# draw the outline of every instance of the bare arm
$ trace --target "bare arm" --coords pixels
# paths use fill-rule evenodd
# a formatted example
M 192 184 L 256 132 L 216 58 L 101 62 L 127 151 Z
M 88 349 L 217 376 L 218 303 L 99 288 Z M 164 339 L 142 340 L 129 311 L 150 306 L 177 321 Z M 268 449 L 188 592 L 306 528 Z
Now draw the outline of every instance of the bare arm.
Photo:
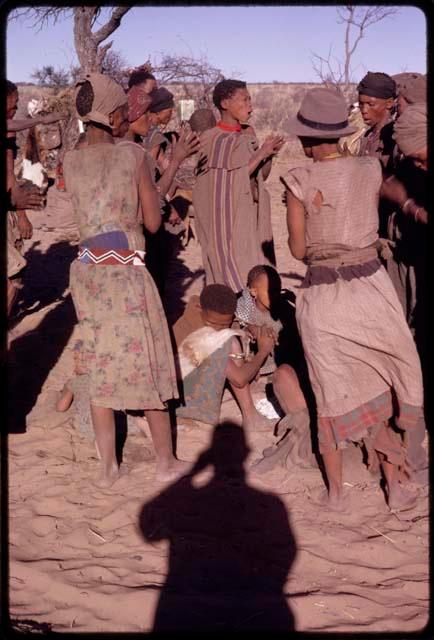
M 272 350 L 275 343 L 274 337 L 270 337 L 266 327 L 259 328 L 257 340 L 258 342 L 258 352 L 250 362 L 244 362 L 239 366 L 233 360 L 229 359 L 226 370 L 226 376 L 229 382 L 237 388 L 241 388 L 247 385 L 256 375 L 265 359 Z M 234 353 L 242 353 L 240 345 L 237 339 L 233 339 L 232 349 Z
M 249 167 L 249 176 L 253 173 L 263 161 L 267 160 L 278 152 L 284 143 L 284 139 L 280 136 L 276 135 L 271 135 L 266 138 L 262 146 L 251 156 L 248 167 Z M 270 164 L 270 170 L 271 168 L 271 162 Z
M 52 113 L 47 115 L 34 118 L 16 119 L 11 119 L 7 120 L 7 132 L 13 132 L 22 131 L 33 127 L 40 124 L 50 124 L 59 120 L 66 117 L 62 114 L 56 113 Z
M 56 411 L 61 412 L 66 412 L 70 407 L 72 403 L 73 399 L 73 395 L 72 391 L 64 387 L 56 404 Z
M 153 184 L 148 163 L 144 155 L 139 175 L 139 197 L 144 227 L 151 233 L 156 233 L 161 225 L 160 205 L 157 191 Z
M 297 259 L 301 260 L 305 257 L 306 249 L 305 226 L 305 212 L 303 204 L 294 196 L 290 190 L 286 190 L 287 214 L 288 242 L 292 255 Z

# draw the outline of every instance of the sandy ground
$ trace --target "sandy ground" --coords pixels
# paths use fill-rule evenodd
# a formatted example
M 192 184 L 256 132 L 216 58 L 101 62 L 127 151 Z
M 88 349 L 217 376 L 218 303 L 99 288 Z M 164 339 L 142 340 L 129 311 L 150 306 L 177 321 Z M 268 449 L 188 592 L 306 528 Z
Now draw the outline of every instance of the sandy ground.
M 35 631 L 136 632 L 187 626 L 211 630 L 278 629 L 305 631 L 414 631 L 424 627 L 428 619 L 428 489 L 420 489 L 416 507 L 399 515 L 388 511 L 379 479 L 369 475 L 358 448 L 347 449 L 344 464 L 345 486 L 351 501 L 350 514 L 338 514 L 318 507 L 312 500 L 323 483 L 320 470 L 277 470 L 261 481 L 248 472 L 248 465 L 270 441 L 271 434 L 253 434 L 229 428 L 222 444 L 209 426 L 177 425 L 177 452 L 180 458 L 203 462 L 194 476 L 167 486 L 155 483 L 152 442 L 140 433 L 128 433 L 122 452 L 124 466 L 130 471 L 109 490 L 97 489 L 93 482 L 98 467 L 93 444 L 74 429 L 71 413 L 59 414 L 53 409 L 57 394 L 72 373 L 71 335 L 76 321 L 68 289 L 69 264 L 74 257 L 76 240 L 71 230 L 43 230 L 44 214 L 33 213 L 34 237 L 26 242 L 28 265 L 23 291 L 11 325 L 9 353 L 11 420 L 9 442 L 10 614 L 17 628 Z M 199 247 L 193 242 L 172 261 L 167 299 L 169 320 L 175 320 L 189 296 L 200 291 L 203 284 Z M 269 180 L 278 265 L 285 286 L 295 289 L 304 268 L 289 257 L 284 211 L 278 177 L 285 168 L 277 163 Z M 229 392 L 225 392 L 221 419 L 240 425 L 240 414 Z M 215 467 L 208 467 L 205 459 L 211 449 L 214 455 Z M 264 394 L 261 382 L 254 389 L 255 399 Z

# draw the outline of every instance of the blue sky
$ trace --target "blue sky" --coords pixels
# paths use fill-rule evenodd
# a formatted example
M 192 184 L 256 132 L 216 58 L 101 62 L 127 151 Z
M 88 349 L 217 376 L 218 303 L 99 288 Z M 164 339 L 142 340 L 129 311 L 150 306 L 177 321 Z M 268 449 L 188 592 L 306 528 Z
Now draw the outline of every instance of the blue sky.
M 113 35 L 113 50 L 121 52 L 129 65 L 136 66 L 149 59 L 157 61 L 162 52 L 199 57 L 204 54 L 213 66 L 219 67 L 228 78 L 237 72 L 239 77 L 248 82 L 315 82 L 317 78 L 312 67 L 312 51 L 327 57 L 330 46 L 336 58 L 342 58 L 344 27 L 337 23 L 336 7 L 312 6 L 189 6 L 182 7 L 135 7 L 126 14 L 119 28 Z M 426 25 L 424 13 L 416 7 L 398 7 L 398 14 L 370 27 L 358 46 L 353 63 L 353 78 L 356 82 L 369 70 L 394 74 L 403 71 L 414 71 L 426 73 Z M 50 64 L 56 67 L 68 67 L 76 63 L 73 41 L 72 19 L 65 19 L 55 25 L 51 24 L 38 33 L 30 27 L 30 22 L 16 21 L 9 23 L 7 29 L 7 77 L 16 82 L 31 81 L 31 73 L 35 68 Z

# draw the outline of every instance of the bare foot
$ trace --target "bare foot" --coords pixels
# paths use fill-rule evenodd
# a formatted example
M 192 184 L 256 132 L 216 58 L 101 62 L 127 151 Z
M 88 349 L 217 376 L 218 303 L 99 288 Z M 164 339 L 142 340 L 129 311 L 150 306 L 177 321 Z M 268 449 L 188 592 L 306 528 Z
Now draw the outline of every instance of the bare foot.
M 402 487 L 397 483 L 393 488 L 389 490 L 388 500 L 388 504 L 389 508 L 393 511 L 399 511 L 403 510 L 410 509 L 415 505 L 417 498 L 418 494 L 408 491 Z
M 348 512 L 348 496 L 342 493 L 339 495 L 330 493 L 325 489 L 322 488 L 312 492 L 309 497 L 312 504 L 318 507 L 341 513 Z
M 243 418 L 243 424 L 246 430 L 252 431 L 263 432 L 268 432 L 272 433 L 278 419 L 270 419 L 264 416 L 258 412 L 254 414 L 250 415 Z
M 99 476 L 95 481 L 95 485 L 100 488 L 109 488 L 121 477 L 125 475 L 128 471 L 123 465 L 122 470 L 117 465 L 113 465 L 109 470 L 101 468 L 101 472 Z
M 169 464 L 157 464 L 155 477 L 155 481 L 159 482 L 164 483 L 170 482 L 176 480 L 181 477 L 188 474 L 192 468 L 193 463 L 187 461 L 179 460 L 173 457 L 173 461 Z

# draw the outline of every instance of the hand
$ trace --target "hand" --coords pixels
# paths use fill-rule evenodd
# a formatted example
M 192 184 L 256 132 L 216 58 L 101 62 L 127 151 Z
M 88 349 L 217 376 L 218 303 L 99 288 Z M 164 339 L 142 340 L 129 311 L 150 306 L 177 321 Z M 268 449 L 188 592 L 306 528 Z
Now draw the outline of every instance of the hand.
M 262 146 L 261 145 L 261 150 L 263 154 L 264 159 L 270 157 L 268 156 L 274 155 L 280 150 L 285 142 L 284 138 L 279 135 L 269 135 L 265 140 Z
M 250 324 L 249 323 L 246 327 L 246 332 L 251 339 L 251 340 L 256 341 L 260 330 L 260 327 L 256 325 Z
M 257 338 L 258 352 L 268 355 L 273 349 L 275 345 L 276 340 L 275 335 L 273 330 L 267 327 L 263 326 L 259 328 Z
M 24 211 L 19 211 L 17 215 L 17 223 L 18 229 L 23 239 L 30 239 L 33 234 L 33 227 L 31 223 L 27 217 Z
M 33 185 L 29 187 L 18 184 L 11 188 L 11 201 L 14 208 L 18 210 L 31 209 L 39 209 L 43 207 L 44 201 L 44 197 L 37 186 Z
M 177 143 L 173 145 L 173 159 L 180 163 L 189 156 L 198 151 L 200 142 L 199 138 L 196 133 L 186 130 L 188 129 L 183 128 L 179 139 Z
M 65 113 L 52 112 L 52 113 L 45 115 L 40 117 L 41 124 L 48 125 L 59 121 L 60 120 L 69 118 L 67 117 L 69 116 Z

